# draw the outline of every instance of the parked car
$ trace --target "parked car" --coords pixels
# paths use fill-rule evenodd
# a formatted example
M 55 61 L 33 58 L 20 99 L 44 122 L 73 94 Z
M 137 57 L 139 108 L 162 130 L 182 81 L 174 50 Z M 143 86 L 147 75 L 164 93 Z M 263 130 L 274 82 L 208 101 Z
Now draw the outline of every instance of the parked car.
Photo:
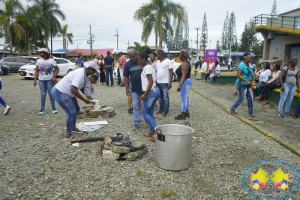
M 11 72 L 18 72 L 19 68 L 24 65 L 27 64 L 31 64 L 32 62 L 22 57 L 7 57 L 3 58 L 0 62 L 1 65 L 5 65 L 9 67 Z
M 73 63 L 65 59 L 61 58 L 54 58 L 55 62 L 56 61 L 59 68 L 59 71 L 58 76 L 64 76 L 68 74 L 71 71 L 76 69 L 76 65 Z M 20 77 L 24 77 L 26 79 L 33 79 L 34 77 L 36 66 L 37 61 L 31 64 L 25 65 L 21 67 L 20 67 L 19 71 L 19 75 Z
M 33 56 L 21 56 L 24 58 L 31 61 L 32 62 L 33 62 L 40 58 L 41 57 Z
M 175 72 L 177 69 L 181 64 L 181 63 L 176 62 L 172 62 L 173 64 L 173 78 L 172 80 L 173 82 L 177 80 L 177 76 Z M 118 63 L 114 66 L 113 75 L 114 79 L 117 79 L 118 78 L 117 69 L 119 65 L 119 63 Z
M 1 69 L 0 71 L 2 72 L 0 74 L 3 75 L 8 74 L 10 72 L 10 68 L 8 66 L 4 65 L 0 65 Z

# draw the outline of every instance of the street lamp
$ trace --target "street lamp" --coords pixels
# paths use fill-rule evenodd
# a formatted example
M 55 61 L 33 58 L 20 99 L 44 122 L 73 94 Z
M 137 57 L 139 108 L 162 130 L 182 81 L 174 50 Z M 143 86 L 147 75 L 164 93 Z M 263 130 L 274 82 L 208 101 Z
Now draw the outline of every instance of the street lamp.
M 168 28 L 168 58 L 169 60 L 169 56 L 170 44 L 170 7 L 172 4 L 172 2 L 170 2 L 168 3 L 169 7 L 169 13 Z
M 78 45 L 82 43 L 78 43 L 77 45 L 77 49 L 78 49 Z

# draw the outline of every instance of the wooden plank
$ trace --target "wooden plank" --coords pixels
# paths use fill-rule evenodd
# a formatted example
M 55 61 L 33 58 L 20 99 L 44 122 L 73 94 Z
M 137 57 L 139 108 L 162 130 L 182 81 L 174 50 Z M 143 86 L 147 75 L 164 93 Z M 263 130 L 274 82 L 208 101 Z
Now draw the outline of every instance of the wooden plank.
M 71 139 L 71 143 L 80 143 L 91 142 L 104 141 L 105 138 L 101 137 L 92 137 L 88 138 L 76 138 L 72 140 Z

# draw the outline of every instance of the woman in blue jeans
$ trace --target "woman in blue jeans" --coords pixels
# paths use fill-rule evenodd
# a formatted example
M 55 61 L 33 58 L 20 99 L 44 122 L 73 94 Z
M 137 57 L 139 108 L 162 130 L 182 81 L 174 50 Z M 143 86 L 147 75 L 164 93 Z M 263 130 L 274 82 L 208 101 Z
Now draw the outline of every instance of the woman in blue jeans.
M 208 81 L 207 85 L 212 85 L 215 78 L 216 77 L 220 74 L 220 66 L 218 60 L 215 61 L 215 66 L 213 70 L 212 71 L 213 74 L 210 78 L 209 83 Z
M 143 70 L 141 74 L 141 78 L 142 88 L 143 93 L 140 97 L 141 100 L 143 100 L 141 111 L 141 113 L 146 122 L 150 125 L 150 132 L 147 134 L 142 135 L 146 137 L 151 137 L 151 141 L 155 141 L 155 127 L 157 126 L 155 121 L 154 114 L 153 115 L 155 105 L 160 95 L 159 89 L 156 86 L 156 73 L 152 65 L 149 64 L 148 60 L 148 56 L 151 52 L 150 48 L 146 48 L 142 53 L 141 51 L 138 57 L 138 63 Z
M 251 120 L 258 120 L 258 119 L 253 113 L 253 99 L 251 91 L 251 83 L 253 79 L 253 71 L 250 65 L 249 64 L 251 60 L 251 56 L 250 53 L 245 53 L 243 56 L 243 62 L 240 63 L 238 67 L 236 86 L 237 84 L 239 98 L 238 99 L 233 105 L 230 110 L 230 114 L 234 115 L 238 115 L 239 114 L 235 111 L 240 104 L 244 101 L 246 95 L 247 100 L 249 116 L 248 118 Z
M 290 65 L 283 68 L 280 77 L 281 91 L 280 95 L 279 108 L 278 107 L 279 115 L 280 117 L 284 117 L 283 111 L 283 107 L 286 100 L 285 112 L 285 116 L 293 116 L 290 112 L 290 108 L 297 86 L 297 93 L 299 93 L 299 70 L 296 66 L 298 62 L 297 58 L 295 57 L 294 57 L 290 59 Z
M 37 83 L 37 78 L 39 79 L 39 83 L 41 95 L 41 109 L 39 113 L 39 115 L 41 115 L 45 114 L 45 106 L 46 98 L 47 90 L 49 95 L 52 108 L 51 112 L 54 114 L 58 113 L 57 112 L 55 106 L 55 102 L 51 94 L 51 91 L 53 87 L 56 82 L 56 77 L 59 71 L 59 69 L 55 60 L 51 59 L 50 56 L 49 50 L 45 48 L 42 48 L 39 50 L 41 58 L 37 60 L 35 72 L 34 81 L 33 85 L 36 87 Z M 55 68 L 55 73 L 54 71 Z
M 52 88 L 51 94 L 64 111 L 66 112 L 67 116 L 66 121 L 67 133 L 64 140 L 69 140 L 74 139 L 72 133 L 77 133 L 82 132 L 76 128 L 76 118 L 80 108 L 78 104 L 77 99 L 78 98 L 88 104 L 91 103 L 92 97 L 88 98 L 81 95 L 78 90 L 82 90 L 80 91 L 85 95 L 84 88 L 89 82 L 89 75 L 93 75 L 97 71 L 99 74 L 99 69 L 97 63 L 93 61 L 88 62 L 84 63 L 84 68 L 80 68 L 73 71 L 64 77 L 56 86 Z
M 4 115 L 8 115 L 11 108 L 11 107 L 7 105 L 3 98 L 0 96 L 0 105 L 1 103 L 4 107 Z M 0 77 L 0 91 L 2 88 L 2 81 Z M 0 67 L 0 73 L 1 71 L 1 65 Z
M 177 92 L 180 92 L 181 99 L 182 105 L 181 110 L 181 114 L 174 118 L 177 120 L 184 120 L 187 118 L 185 117 L 190 117 L 189 108 L 189 90 L 192 85 L 191 77 L 191 66 L 189 61 L 188 60 L 188 51 L 184 49 L 180 51 L 180 59 L 183 63 L 177 69 L 175 73 L 177 74 L 179 85 L 177 88 Z

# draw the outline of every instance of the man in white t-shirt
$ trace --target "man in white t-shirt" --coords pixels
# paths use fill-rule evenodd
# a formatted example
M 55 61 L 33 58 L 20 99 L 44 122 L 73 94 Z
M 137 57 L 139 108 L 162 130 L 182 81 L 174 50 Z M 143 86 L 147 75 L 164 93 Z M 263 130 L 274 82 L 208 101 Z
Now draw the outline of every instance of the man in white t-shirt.
M 232 58 L 231 56 L 228 60 L 228 69 L 229 71 L 232 64 Z
M 173 70 L 173 65 L 171 60 L 167 58 L 165 58 L 165 54 L 163 50 L 158 50 L 157 54 L 157 58 L 159 61 L 157 64 L 157 87 L 159 88 L 160 92 L 160 96 L 159 100 L 160 108 L 157 114 L 163 114 L 164 117 L 166 117 L 169 111 L 169 88 L 170 90 L 172 86 Z

